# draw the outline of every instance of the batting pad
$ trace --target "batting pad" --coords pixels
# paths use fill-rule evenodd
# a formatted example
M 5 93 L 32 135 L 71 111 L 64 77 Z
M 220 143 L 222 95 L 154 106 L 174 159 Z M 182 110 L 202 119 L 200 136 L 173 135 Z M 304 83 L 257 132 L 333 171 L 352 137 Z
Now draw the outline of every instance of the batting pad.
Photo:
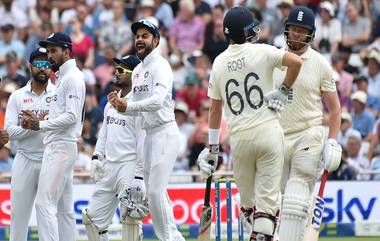
M 310 198 L 309 188 L 306 182 L 301 179 L 293 178 L 288 180 L 285 188 L 285 192 L 283 197 L 281 214 L 280 218 L 279 237 L 281 241 L 302 241 L 304 232 L 306 220 L 308 214 L 309 204 L 309 196 Z
M 122 219 L 122 241 L 141 241 L 143 240 L 143 236 L 142 229 L 141 221 L 133 219 L 127 216 L 126 217 L 123 221 Z
M 99 230 L 95 225 L 90 218 L 87 213 L 87 209 L 84 209 L 82 212 L 83 224 L 85 225 L 86 231 L 88 238 L 89 241 L 108 241 L 108 233 L 106 229 L 104 230 Z

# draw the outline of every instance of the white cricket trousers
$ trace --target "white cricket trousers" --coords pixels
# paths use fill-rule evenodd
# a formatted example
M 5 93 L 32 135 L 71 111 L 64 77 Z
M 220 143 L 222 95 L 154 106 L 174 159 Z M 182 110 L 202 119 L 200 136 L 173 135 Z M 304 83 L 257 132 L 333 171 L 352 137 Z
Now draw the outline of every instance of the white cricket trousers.
M 285 155 L 284 166 L 282 174 L 281 189 L 283 194 L 288 180 L 292 178 L 298 178 L 304 180 L 308 184 L 309 188 L 310 194 L 313 192 L 316 181 L 320 173 L 322 165 L 322 160 L 323 148 L 326 131 L 323 126 L 314 126 L 301 132 L 285 135 Z
M 10 241 L 27 241 L 28 226 L 34 202 L 36 196 L 41 166 L 41 161 L 35 161 L 27 158 L 26 154 L 18 150 L 15 157 L 12 168 L 11 191 L 11 214 L 10 237 Z
M 107 161 L 105 165 L 105 176 L 97 182 L 96 181 L 95 190 L 90 201 L 88 209 L 87 208 L 88 215 L 96 226 L 101 230 L 107 229 L 111 222 L 119 202 L 118 198 L 116 196 L 122 189 L 126 185 L 132 183 L 134 177 L 136 165 L 136 161 L 118 162 L 111 162 Z
M 257 212 L 263 212 L 275 216 L 279 208 L 279 199 L 281 175 L 284 161 L 284 137 L 282 128 L 277 120 L 273 120 L 262 124 L 258 127 L 236 133 L 230 136 L 230 140 L 231 150 L 233 154 L 233 172 L 241 199 L 242 206 L 249 208 L 255 206 Z
M 36 200 L 36 212 L 38 227 L 39 241 L 75 241 L 75 235 L 76 231 L 73 201 L 73 167 L 78 155 L 76 142 L 62 141 L 55 141 L 55 142 L 47 144 L 43 158 Z
M 169 123 L 146 131 L 146 137 L 144 145 L 144 155 L 145 159 L 144 172 L 144 178 L 147 190 L 149 205 L 152 216 L 152 220 L 155 233 L 159 240 L 163 241 L 184 240 L 181 234 L 178 230 L 174 221 L 174 216 L 167 190 L 168 181 L 178 154 L 178 144 L 180 140 L 180 133 L 176 123 L 174 121 Z

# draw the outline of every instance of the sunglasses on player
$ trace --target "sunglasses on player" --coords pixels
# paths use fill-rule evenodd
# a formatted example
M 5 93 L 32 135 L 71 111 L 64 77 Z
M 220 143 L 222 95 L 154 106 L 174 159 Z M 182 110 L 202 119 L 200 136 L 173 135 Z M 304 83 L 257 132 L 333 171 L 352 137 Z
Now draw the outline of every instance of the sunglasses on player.
M 32 62 L 32 66 L 36 68 L 41 68 L 50 69 L 51 67 L 51 63 L 49 61 L 45 60 L 35 60 Z
M 119 66 L 117 66 L 116 69 L 117 73 L 120 74 L 128 74 L 132 73 L 132 70 L 131 70 L 124 68 L 123 68 Z

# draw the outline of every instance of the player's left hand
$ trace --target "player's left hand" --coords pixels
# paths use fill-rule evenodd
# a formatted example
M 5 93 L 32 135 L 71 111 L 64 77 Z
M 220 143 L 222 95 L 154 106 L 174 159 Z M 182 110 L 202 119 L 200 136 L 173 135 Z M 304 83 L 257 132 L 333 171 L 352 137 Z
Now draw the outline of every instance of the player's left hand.
M 137 204 L 131 201 L 129 202 L 123 202 L 121 199 L 120 202 L 120 215 L 122 219 L 125 219 L 126 217 L 127 216 L 136 220 L 142 220 L 148 216 L 150 212 L 149 206 L 147 201 L 145 199 L 145 201 L 141 203 L 137 203 Z
M 131 194 L 131 198 L 133 202 L 138 203 L 142 203 L 146 198 L 146 189 L 145 185 L 144 180 L 134 178 L 131 184 L 131 191 L 130 189 Z
M 277 112 L 279 112 L 283 111 L 288 102 L 289 98 L 289 94 L 291 91 L 292 90 L 283 85 L 281 85 L 279 89 L 272 91 L 268 92 L 265 96 L 264 99 L 267 104 L 268 108 L 269 108 Z
M 123 219 L 127 216 L 128 216 L 136 220 L 141 220 L 143 219 L 150 213 L 147 199 L 144 199 L 139 202 L 135 202 L 132 197 L 133 193 L 132 189 L 135 189 L 130 185 L 124 185 L 120 191 L 117 195 L 118 200 L 119 198 L 120 204 L 120 214 Z
M 125 112 L 127 107 L 127 102 L 124 98 L 120 98 L 115 91 L 112 92 L 108 94 L 108 99 L 111 105 L 119 112 Z
M 329 138 L 325 144 L 324 147 L 323 154 L 324 168 L 330 172 L 334 171 L 338 169 L 340 165 L 342 152 L 342 149 L 340 144 L 338 144 L 336 140 L 332 138 Z

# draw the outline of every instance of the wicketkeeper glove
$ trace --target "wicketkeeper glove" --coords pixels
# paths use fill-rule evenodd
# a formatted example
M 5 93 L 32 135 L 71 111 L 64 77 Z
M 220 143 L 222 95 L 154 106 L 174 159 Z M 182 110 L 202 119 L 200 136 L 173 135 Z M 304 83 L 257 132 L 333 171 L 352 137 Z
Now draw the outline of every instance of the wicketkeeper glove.
M 146 189 L 144 181 L 142 177 L 135 177 L 132 182 L 131 185 L 130 193 L 132 201 L 133 201 L 136 203 L 142 203 L 146 198 Z
M 198 157 L 197 162 L 199 166 L 202 178 L 206 179 L 208 177 L 215 171 L 218 163 L 219 147 L 219 145 L 210 145 L 211 149 L 206 148 L 200 153 Z
M 92 178 L 96 181 L 97 181 L 103 178 L 105 174 L 105 164 L 98 155 L 93 155 L 92 158 L 91 175 Z
M 266 94 L 264 98 L 269 108 L 277 112 L 281 112 L 284 109 L 288 102 L 289 98 L 289 94 L 291 93 L 291 89 L 282 84 L 279 89 L 272 91 Z
M 338 144 L 336 140 L 330 137 L 324 145 L 323 156 L 324 165 L 325 169 L 329 171 L 330 172 L 334 171 L 338 169 L 340 165 L 342 152 L 342 149 L 340 144 Z
M 120 202 L 120 212 L 122 219 L 125 219 L 126 215 L 136 220 L 141 220 L 145 218 L 150 212 L 148 202 L 146 198 L 143 199 L 138 202 L 136 202 L 132 196 L 135 196 L 136 194 L 134 190 L 137 190 L 136 186 L 140 185 L 139 180 L 138 183 L 135 187 L 133 187 L 129 185 L 125 185 L 121 188 L 120 192 L 116 195 Z M 145 185 L 143 186 L 144 190 L 145 190 Z M 141 180 L 142 182 L 143 184 L 143 180 Z M 135 179 L 138 180 L 140 179 Z M 144 196 L 145 198 L 145 193 Z

